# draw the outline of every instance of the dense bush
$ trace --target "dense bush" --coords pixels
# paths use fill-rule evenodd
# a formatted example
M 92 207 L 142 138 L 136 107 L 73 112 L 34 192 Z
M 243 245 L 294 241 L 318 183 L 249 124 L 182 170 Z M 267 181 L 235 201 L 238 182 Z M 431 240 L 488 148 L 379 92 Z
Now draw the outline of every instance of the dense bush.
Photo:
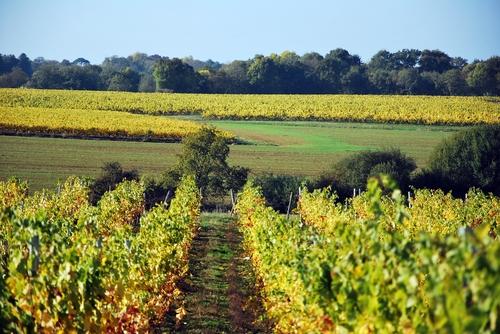
M 121 164 L 117 162 L 106 162 L 102 168 L 102 172 L 101 176 L 97 178 L 91 186 L 90 193 L 90 201 L 94 206 L 98 202 L 105 192 L 115 189 L 118 184 L 124 180 L 138 180 L 139 176 L 138 171 L 134 169 L 130 170 L 123 170 Z
M 453 191 L 454 195 L 462 196 L 472 187 L 480 188 L 484 191 L 500 195 L 500 126 L 484 126 L 461 131 L 451 138 L 442 142 L 436 149 L 430 158 L 429 168 L 423 171 L 415 177 L 414 184 L 417 187 L 440 188 L 447 191 Z
M 410 183 L 410 174 L 415 170 L 416 165 L 413 159 L 396 149 L 381 151 L 366 151 L 355 154 L 344 159 L 333 166 L 332 171 L 321 176 L 315 187 L 319 188 L 328 186 L 332 186 L 338 193 L 340 198 L 344 198 L 352 195 L 354 188 L 364 190 L 369 177 L 378 175 L 382 173 L 389 175 L 396 181 L 401 189 L 406 189 Z
M 291 209 L 296 208 L 296 201 L 298 194 L 298 190 L 304 180 L 303 178 L 286 175 L 278 175 L 268 174 L 255 178 L 254 183 L 257 186 L 261 187 L 263 194 L 267 201 L 267 205 L 272 207 L 275 210 L 283 213 L 287 212 L 290 194 L 292 193 Z
M 174 194 L 174 189 L 170 189 L 164 186 L 162 182 L 153 177 L 149 176 L 144 176 L 146 177 L 141 177 L 141 180 L 144 185 L 145 203 L 146 209 L 150 209 L 154 207 L 157 202 L 165 201 L 167 193 L 170 190 L 169 198 L 171 199 Z

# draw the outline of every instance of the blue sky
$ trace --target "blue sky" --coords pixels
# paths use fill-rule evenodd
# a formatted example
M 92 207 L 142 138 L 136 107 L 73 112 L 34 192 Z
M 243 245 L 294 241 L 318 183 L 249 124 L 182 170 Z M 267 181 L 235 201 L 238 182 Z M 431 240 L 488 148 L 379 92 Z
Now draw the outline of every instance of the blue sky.
M 325 53 L 338 47 L 342 47 L 368 61 L 373 54 L 382 49 L 394 51 L 404 48 L 439 49 L 453 56 L 461 56 L 470 60 L 483 59 L 500 54 L 500 0 L 426 0 L 290 1 L 255 0 L 249 1 L 227 0 L 139 0 L 135 1 L 123 0 L 0 0 L 0 53 L 18 55 L 24 51 L 32 59 L 38 56 L 59 60 L 83 57 L 94 63 L 101 63 L 106 56 L 116 55 L 125 56 L 137 51 L 173 57 L 192 56 L 199 59 L 211 59 L 225 62 L 235 59 L 248 59 L 257 54 L 279 53 L 290 49 L 300 54 L 311 51 Z

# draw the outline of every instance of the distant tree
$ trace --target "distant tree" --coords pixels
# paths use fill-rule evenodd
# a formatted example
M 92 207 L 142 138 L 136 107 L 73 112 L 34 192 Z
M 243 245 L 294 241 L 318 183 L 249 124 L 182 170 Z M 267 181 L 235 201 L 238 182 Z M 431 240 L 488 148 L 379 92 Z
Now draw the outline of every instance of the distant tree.
M 56 64 L 48 62 L 43 64 L 34 72 L 32 77 L 28 84 L 31 88 L 58 89 L 93 90 L 102 89 L 100 78 L 101 67 L 93 65 L 84 66 Z
M 341 77 L 342 91 L 349 94 L 358 94 L 367 93 L 369 90 L 369 82 L 366 70 L 364 66 L 352 66 L 347 73 L 346 73 Z
M 19 87 L 25 84 L 29 79 L 28 75 L 22 70 L 18 67 L 15 67 L 11 72 L 1 75 L 0 76 L 0 88 L 14 88 Z
M 414 49 L 404 49 L 392 54 L 391 59 L 394 63 L 395 64 L 397 69 L 407 68 L 408 69 L 414 68 L 419 61 L 420 57 L 421 57 L 422 53 L 420 50 Z
M 0 63 L 0 74 L 3 74 L 11 72 L 13 68 L 18 67 L 19 60 L 13 55 L 1 55 L 0 53 L 0 57 L 2 60 Z
M 323 92 L 328 93 L 340 93 L 342 90 L 341 78 L 343 69 L 341 63 L 338 59 L 330 58 L 325 58 L 321 63 L 317 69 L 318 77 L 322 84 L 323 88 Z
M 304 67 L 299 61 L 299 57 L 295 54 L 290 52 L 283 52 L 283 58 L 279 55 L 273 54 L 268 57 L 258 56 L 254 58 L 248 69 L 247 76 L 252 87 L 252 91 L 258 93 L 295 93 L 304 92 L 307 88 L 305 84 Z
M 462 70 L 468 63 L 467 64 L 467 60 L 461 57 L 455 57 L 451 59 L 451 65 L 453 68 L 454 69 Z
M 227 80 L 223 89 L 224 93 L 248 93 L 250 89 L 250 85 L 249 80 L 247 73 L 248 72 L 249 62 L 236 60 L 228 64 L 223 65 L 220 71 L 226 75 L 222 76 L 223 80 Z
M 82 66 L 90 65 L 90 62 L 89 61 L 85 59 L 80 57 L 80 58 L 75 59 L 72 63 L 73 65 L 77 65 Z
M 153 77 L 155 78 L 157 90 L 169 90 L 175 92 L 196 92 L 200 90 L 200 77 L 193 69 L 190 65 L 186 64 L 177 58 L 169 59 L 160 59 L 153 67 Z
M 355 70 L 351 71 L 352 67 L 360 68 L 361 62 L 359 56 L 350 54 L 347 50 L 339 48 L 331 51 L 326 55 L 317 70 L 319 78 L 325 85 L 325 92 L 330 93 L 348 92 L 348 90 L 344 88 L 343 82 L 357 82 L 352 78 L 357 74 Z M 351 76 L 351 78 L 347 78 L 347 76 Z
M 278 93 L 282 92 L 281 81 L 279 77 L 280 73 L 280 68 L 278 63 L 271 57 L 263 57 L 259 56 L 254 59 L 248 68 L 247 75 L 250 83 L 253 87 L 253 91 L 256 92 L 261 93 L 265 92 L 270 93 Z
M 467 95 L 469 90 L 466 82 L 464 73 L 458 69 L 453 69 L 443 73 L 441 77 L 445 95 Z
M 91 65 L 86 66 L 82 67 L 80 66 L 70 65 L 68 66 L 64 66 L 60 69 L 62 73 L 65 80 L 63 83 L 63 87 L 66 89 L 87 90 L 97 90 L 102 88 L 100 81 L 100 73 L 101 69 L 99 66 Z
M 210 93 L 222 93 L 224 94 L 234 92 L 239 92 L 235 87 L 231 87 L 233 82 L 229 76 L 223 71 L 215 71 L 205 70 L 205 74 L 201 74 L 205 76 L 207 83 L 207 91 Z
M 377 71 L 381 70 L 390 71 L 399 69 L 399 65 L 397 61 L 389 51 L 385 50 L 381 50 L 373 56 L 368 64 L 370 71 Z
M 152 75 L 152 69 L 156 61 L 162 57 L 156 55 L 149 56 L 146 54 L 137 52 L 127 57 L 129 63 L 128 67 L 141 74 L 147 74 Z
M 437 72 L 424 72 L 420 73 L 420 77 L 418 83 L 418 87 L 415 93 L 417 94 L 434 95 L 446 95 L 446 90 L 443 75 Z
M 31 61 L 24 52 L 23 54 L 20 54 L 17 66 L 25 73 L 30 77 L 32 74 L 33 73 L 32 68 Z
M 344 71 L 348 70 L 351 66 L 357 66 L 361 65 L 361 60 L 359 56 L 357 55 L 351 55 L 347 50 L 340 48 L 338 48 L 333 50 L 326 54 L 324 58 L 327 59 L 334 59 L 339 61 L 341 69 L 345 70 Z
M 135 92 L 138 91 L 139 81 L 140 83 L 140 77 L 138 73 L 134 71 L 130 68 L 127 68 L 120 72 L 117 72 L 112 76 L 108 86 L 108 90 L 115 91 L 131 91 Z
M 278 60 L 281 64 L 283 64 L 291 66 L 297 66 L 300 62 L 300 56 L 294 52 L 292 51 L 286 50 L 279 55 Z
M 183 142 L 182 152 L 179 156 L 177 164 L 164 175 L 164 184 L 165 188 L 176 187 L 182 175 L 194 175 L 198 187 L 201 188 L 204 197 L 213 196 L 218 197 L 226 195 L 229 189 L 238 190 L 245 183 L 248 173 L 248 169 L 240 167 L 230 167 L 227 162 L 229 151 L 229 140 L 219 135 L 214 128 L 203 127 L 198 133 L 184 138 Z
M 300 59 L 300 62 L 305 65 L 308 70 L 309 68 L 309 72 L 313 72 L 316 71 L 324 57 L 318 53 L 316 52 L 310 52 L 312 53 L 307 53 L 303 55 Z
M 46 59 L 42 57 L 38 57 L 34 59 L 33 60 L 31 64 L 32 66 L 33 73 L 37 71 L 40 66 L 47 63 L 52 63 L 57 64 L 57 62 L 55 61 L 46 60 Z
M 208 69 L 216 71 L 220 69 L 223 65 L 218 62 L 216 62 L 210 59 L 206 61 L 203 61 L 195 59 L 191 56 L 187 57 L 182 58 L 182 61 L 192 67 L 194 71 L 198 71 L 200 69 Z
M 452 58 L 445 53 L 439 50 L 423 50 L 420 57 L 418 62 L 420 71 L 423 72 L 437 72 L 442 73 L 448 70 L 452 69 Z
M 138 89 L 139 92 L 154 92 L 156 89 L 156 84 L 154 79 L 152 75 L 147 73 L 143 73 L 140 78 Z
M 126 68 L 131 67 L 131 63 L 130 60 L 124 57 L 112 56 L 113 57 L 108 57 L 104 59 L 103 64 L 102 62 L 101 67 L 103 71 L 108 71 L 113 73 L 116 72 L 120 72 Z
M 396 83 L 401 94 L 417 94 L 421 93 L 422 89 L 422 81 L 418 70 L 414 69 L 401 69 L 397 74 L 397 78 Z
M 467 66 L 464 70 L 467 74 L 466 80 L 468 84 L 476 94 L 489 95 L 500 95 L 500 57 L 492 57 L 483 62 L 478 62 Z
M 59 65 L 49 64 L 43 64 L 35 71 L 28 85 L 33 88 L 52 89 L 65 89 L 64 85 L 65 79 Z
M 368 73 L 368 78 L 371 86 L 374 92 L 383 94 L 396 93 L 397 91 L 397 71 L 395 70 L 389 71 L 389 70 L 369 68 Z

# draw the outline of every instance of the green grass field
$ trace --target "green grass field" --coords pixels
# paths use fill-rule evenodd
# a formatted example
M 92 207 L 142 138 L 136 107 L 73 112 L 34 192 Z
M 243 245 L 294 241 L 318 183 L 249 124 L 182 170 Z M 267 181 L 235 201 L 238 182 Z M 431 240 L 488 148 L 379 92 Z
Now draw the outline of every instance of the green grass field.
M 249 145 L 231 145 L 230 163 L 249 167 L 255 175 L 270 172 L 314 177 L 327 170 L 335 162 L 353 152 L 388 147 L 397 147 L 414 158 L 420 168 L 425 166 L 432 150 L 439 142 L 461 128 L 457 127 L 352 123 L 308 122 L 236 121 L 209 121 L 208 123 L 222 129 L 230 130 Z M 33 190 L 45 187 L 53 187 L 56 183 L 70 175 L 95 176 L 99 174 L 102 163 L 109 161 L 117 161 L 127 168 L 136 168 L 143 174 L 159 174 L 174 164 L 182 145 L 173 143 L 128 142 L 119 141 L 0 136 L 0 178 L 5 179 L 14 176 L 29 180 Z

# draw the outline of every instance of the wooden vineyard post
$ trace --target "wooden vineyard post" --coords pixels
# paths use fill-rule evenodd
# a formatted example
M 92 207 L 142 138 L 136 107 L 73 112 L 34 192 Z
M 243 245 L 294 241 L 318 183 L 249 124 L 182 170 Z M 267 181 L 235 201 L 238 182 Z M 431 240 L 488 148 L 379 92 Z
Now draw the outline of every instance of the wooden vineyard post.
M 286 219 L 289 220 L 289 217 L 291 208 L 291 204 L 292 200 L 293 192 L 291 192 L 289 198 L 288 206 L 287 211 Z
M 298 202 L 300 202 L 301 196 L 301 189 L 299 186 L 298 193 Z M 298 210 L 299 214 L 299 219 L 302 224 L 302 218 L 301 214 L 300 209 Z
M 168 208 L 168 200 L 170 196 L 171 192 L 170 188 L 167 193 L 163 202 L 163 204 L 164 208 Z

